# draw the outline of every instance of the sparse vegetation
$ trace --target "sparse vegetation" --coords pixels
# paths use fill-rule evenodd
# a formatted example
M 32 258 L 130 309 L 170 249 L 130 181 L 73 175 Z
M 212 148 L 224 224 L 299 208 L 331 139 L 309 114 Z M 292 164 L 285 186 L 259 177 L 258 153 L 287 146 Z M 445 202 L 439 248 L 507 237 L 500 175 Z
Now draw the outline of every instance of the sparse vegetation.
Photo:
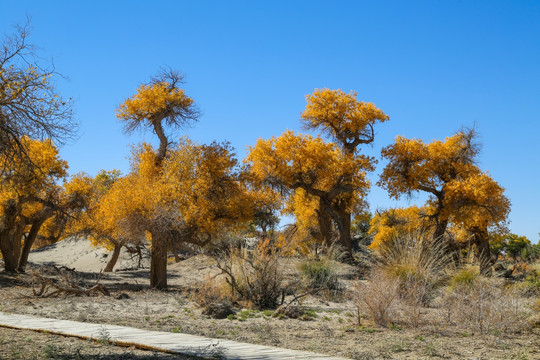
M 248 148 L 243 162 L 228 141 L 202 144 L 187 137 L 174 138 L 172 133 L 198 121 L 202 114 L 184 87 L 184 75 L 166 66 L 117 106 L 116 115 L 129 134 L 138 129 L 150 129 L 155 145 L 142 141 L 132 147 L 129 172 L 124 175 L 118 170 L 101 170 L 94 177 L 82 172 L 68 177 L 68 162 L 61 158 L 59 145 L 74 136 L 73 102 L 60 96 L 55 85 L 56 70 L 40 67 L 34 48 L 27 43 L 29 23 L 1 39 L 0 54 L 0 264 L 0 311 L 79 321 L 135 326 L 146 329 L 238 340 L 362 359 L 373 358 L 463 357 L 536 358 L 540 351 L 540 246 L 508 229 L 510 201 L 503 187 L 479 163 L 480 145 L 476 129 L 464 128 L 443 140 L 429 141 L 399 136 L 379 153 L 385 164 L 378 183 L 395 201 L 421 192 L 426 195 L 425 203 L 404 208 L 378 209 L 372 217 L 366 200 L 372 184 L 367 178 L 379 159 L 361 153 L 362 146 L 374 143 L 378 127 L 390 117 L 373 103 L 360 100 L 356 91 L 322 88 L 307 94 L 305 108 L 299 115 L 304 128 L 317 134 L 298 133 L 288 129 L 279 136 L 260 138 Z M 0 328 L 0 359 L 75 358 L 117 358 L 111 334 L 102 327 L 95 342 L 60 340 L 46 330 L 39 334 Z M 50 264 L 46 256 L 34 262 L 31 255 L 59 248 L 69 240 L 99 247 L 85 252 L 96 259 L 81 261 L 82 251 L 65 251 Z M 199 351 L 206 357 L 220 358 L 225 350 L 218 341 Z M 130 253 L 132 266 L 114 269 L 123 252 Z M 280 214 L 293 217 L 293 223 L 280 227 Z M 122 356 L 147 356 L 130 347 Z M 72 257 L 70 266 L 60 264 L 64 257 Z M 83 262 L 88 269 L 75 270 Z

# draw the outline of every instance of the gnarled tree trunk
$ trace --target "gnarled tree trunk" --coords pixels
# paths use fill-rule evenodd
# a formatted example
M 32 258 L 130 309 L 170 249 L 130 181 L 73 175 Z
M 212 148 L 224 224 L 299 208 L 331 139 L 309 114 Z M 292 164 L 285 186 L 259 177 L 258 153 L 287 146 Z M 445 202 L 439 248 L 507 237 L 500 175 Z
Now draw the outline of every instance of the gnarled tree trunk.
M 120 245 L 115 244 L 114 247 L 111 257 L 106 266 L 104 270 L 104 272 L 112 272 L 114 267 L 117 262 L 120 252 L 122 246 Z
M 168 243 L 165 238 L 156 233 L 152 233 L 151 265 L 150 282 L 151 288 L 158 289 L 167 289 L 167 245 Z
M 25 226 L 21 224 L 15 224 L 11 229 L 7 229 L 3 231 L 0 235 L 0 250 L 2 253 L 3 258 L 5 267 L 5 271 L 9 272 L 13 272 L 17 271 L 21 250 L 21 242 L 24 231 Z
M 24 272 L 27 264 L 29 253 L 31 249 L 33 244 L 35 241 L 41 227 L 45 220 L 41 219 L 33 222 L 30 230 L 24 240 L 22 251 L 18 262 L 17 271 L 20 272 Z
M 330 215 L 326 210 L 326 206 L 323 199 L 319 197 L 319 207 L 317 211 L 318 222 L 319 224 L 319 229 L 324 245 L 328 247 L 332 244 L 332 225 Z

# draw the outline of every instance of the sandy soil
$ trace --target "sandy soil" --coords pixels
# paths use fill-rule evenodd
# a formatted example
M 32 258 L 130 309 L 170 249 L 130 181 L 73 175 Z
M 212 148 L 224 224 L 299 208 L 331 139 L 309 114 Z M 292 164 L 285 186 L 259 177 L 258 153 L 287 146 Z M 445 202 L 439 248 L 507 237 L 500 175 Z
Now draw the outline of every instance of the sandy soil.
M 126 348 L 104 343 L 57 335 L 24 330 L 19 330 L 0 327 L 0 359 L 21 360 L 63 359 L 68 360 L 95 360 L 99 359 L 106 360 L 123 360 L 134 359 L 138 360 L 149 359 L 195 359 L 189 357 L 177 355 L 153 352 L 132 348 Z
M 315 352 L 357 359 L 421 359 L 434 357 L 457 359 L 540 359 L 540 332 L 536 329 L 531 329 L 518 334 L 477 334 L 450 326 L 425 324 L 416 329 L 399 324 L 388 328 L 377 327 L 365 320 L 358 326 L 353 303 L 349 301 L 332 302 L 320 297 L 310 297 L 302 304 L 313 311 L 314 316 L 310 321 L 271 317 L 269 312 L 243 310 L 234 320 L 227 319 L 217 320 L 201 314 L 201 309 L 189 299 L 189 290 L 197 288 L 206 277 L 217 273 L 213 260 L 203 255 L 199 255 L 169 266 L 168 270 L 170 289 L 166 291 L 150 291 L 148 284 L 149 269 L 118 271 L 103 275 L 101 282 L 111 290 L 111 296 L 52 298 L 38 298 L 33 296 L 29 283 L 31 275 L 11 275 L 0 272 L 0 311 L 87 322 L 123 325 L 153 330 L 179 332 Z M 70 248 L 68 243 L 29 255 L 33 267 L 39 265 L 54 258 L 57 264 L 77 268 L 80 281 L 89 284 L 95 283 L 102 263 L 103 254 L 91 249 L 85 254 L 84 245 L 74 242 Z M 341 281 L 350 288 L 355 268 L 344 266 L 341 272 Z M 289 270 L 289 277 L 294 277 L 295 259 L 285 260 L 283 266 Z M 71 344 L 62 344 L 60 350 L 66 352 Z M 62 248 L 64 255 L 52 255 Z M 21 332 L 20 338 L 24 338 L 28 332 Z M 426 309 L 433 312 L 437 309 Z

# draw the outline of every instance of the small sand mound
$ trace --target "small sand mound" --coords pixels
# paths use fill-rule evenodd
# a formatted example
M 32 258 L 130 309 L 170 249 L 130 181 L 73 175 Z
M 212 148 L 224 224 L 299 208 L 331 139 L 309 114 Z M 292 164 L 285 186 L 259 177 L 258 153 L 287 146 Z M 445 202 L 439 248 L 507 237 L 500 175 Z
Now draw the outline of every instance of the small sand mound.
M 102 247 L 93 247 L 87 238 L 77 238 L 71 237 L 54 244 L 32 251 L 29 256 L 29 262 L 34 265 L 42 265 L 53 264 L 59 266 L 65 266 L 83 272 L 99 272 L 103 270 L 110 258 L 112 252 Z M 129 254 L 123 247 L 114 270 L 136 269 L 139 264 L 138 255 Z M 140 264 L 144 268 L 149 268 L 149 253 L 147 249 L 143 249 L 143 259 Z

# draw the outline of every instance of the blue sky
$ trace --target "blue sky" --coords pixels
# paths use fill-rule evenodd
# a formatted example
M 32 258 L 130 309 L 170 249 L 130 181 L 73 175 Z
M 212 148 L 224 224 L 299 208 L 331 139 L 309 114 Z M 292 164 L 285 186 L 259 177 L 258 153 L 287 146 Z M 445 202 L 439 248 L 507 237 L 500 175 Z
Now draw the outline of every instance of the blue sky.
M 53 60 L 57 70 L 69 78 L 58 83 L 61 94 L 76 98 L 75 110 L 80 127 L 77 141 L 63 147 L 60 154 L 70 163 L 70 173 L 85 171 L 93 175 L 100 169 L 117 168 L 127 173 L 130 144 L 155 140 L 152 132 L 126 136 L 115 117 L 115 108 L 162 66 L 168 65 L 186 74 L 186 92 L 196 100 L 203 113 L 199 122 L 177 136 L 186 134 L 200 142 L 230 140 L 241 159 L 258 138 L 282 134 L 285 129 L 300 130 L 299 115 L 305 105 L 304 95 L 323 87 L 357 91 L 361 100 L 373 102 L 390 116 L 390 121 L 378 126 L 375 143 L 361 151 L 379 157 L 381 147 L 391 143 L 397 134 L 429 141 L 450 136 L 461 127 L 476 124 L 483 147 L 479 164 L 503 186 L 512 203 L 510 230 L 537 242 L 540 229 L 540 44 L 540 2 L 534 1 L 211 1 L 18 1 L 0 0 L 0 33 L 11 33 L 13 24 L 24 23 L 27 14 L 32 18 L 31 42 L 41 47 L 41 56 Z M 389 200 L 385 191 L 373 185 L 369 198 L 372 209 L 409 204 Z M 381 162 L 371 179 L 376 182 L 385 163 Z

